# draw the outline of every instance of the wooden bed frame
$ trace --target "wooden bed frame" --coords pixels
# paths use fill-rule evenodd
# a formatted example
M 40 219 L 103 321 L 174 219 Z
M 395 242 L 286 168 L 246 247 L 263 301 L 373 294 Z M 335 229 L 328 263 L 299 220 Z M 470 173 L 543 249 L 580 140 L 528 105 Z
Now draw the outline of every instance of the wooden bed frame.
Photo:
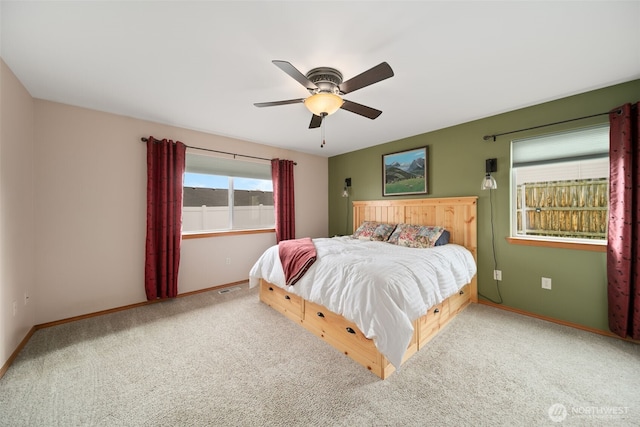
M 364 221 L 375 221 L 389 223 L 405 223 L 421 225 L 436 225 L 445 227 L 450 233 L 450 242 L 466 247 L 477 261 L 477 196 L 467 197 L 362 201 L 353 201 L 353 217 L 354 231 Z M 367 339 L 354 323 L 320 305 L 305 300 L 261 279 L 260 286 L 260 300 L 306 328 L 383 379 L 386 378 L 396 370 L 377 349 L 372 340 Z M 477 275 L 466 285 L 459 292 L 436 306 L 430 308 L 426 314 L 414 322 L 414 334 L 403 358 L 403 363 L 420 349 L 444 327 L 451 319 L 471 302 L 477 302 Z

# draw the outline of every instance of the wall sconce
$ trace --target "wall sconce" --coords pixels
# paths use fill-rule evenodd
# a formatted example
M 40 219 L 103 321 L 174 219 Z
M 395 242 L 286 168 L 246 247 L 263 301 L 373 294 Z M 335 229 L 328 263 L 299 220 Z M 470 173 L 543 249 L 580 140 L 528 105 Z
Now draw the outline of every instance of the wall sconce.
M 349 191 L 351 187 L 351 178 L 346 178 L 345 180 L 345 184 L 343 189 L 342 196 L 346 198 L 349 197 Z
M 486 173 L 481 185 L 481 190 L 487 190 L 496 189 L 497 185 L 496 180 L 492 177 L 491 173 L 497 171 L 497 158 L 492 158 L 490 159 L 486 159 Z

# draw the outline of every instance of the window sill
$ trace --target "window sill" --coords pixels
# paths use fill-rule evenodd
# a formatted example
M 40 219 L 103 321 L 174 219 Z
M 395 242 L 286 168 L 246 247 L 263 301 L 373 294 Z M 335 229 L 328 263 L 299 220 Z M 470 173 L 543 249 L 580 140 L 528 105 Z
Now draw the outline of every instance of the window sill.
M 182 233 L 182 240 L 193 239 L 215 237 L 223 237 L 239 235 L 259 234 L 264 233 L 275 233 L 274 227 L 269 229 L 260 229 L 238 230 L 210 231 L 212 232 L 198 232 Z
M 568 242 L 548 241 L 507 237 L 506 239 L 508 243 L 519 245 L 543 247 L 547 247 L 567 249 L 601 252 L 606 252 L 607 248 L 607 244 L 600 244 L 580 243 Z

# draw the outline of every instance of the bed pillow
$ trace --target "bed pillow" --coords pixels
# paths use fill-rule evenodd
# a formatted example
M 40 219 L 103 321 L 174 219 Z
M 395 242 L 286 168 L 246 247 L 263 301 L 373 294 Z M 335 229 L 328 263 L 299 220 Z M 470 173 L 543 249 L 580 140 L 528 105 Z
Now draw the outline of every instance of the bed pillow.
M 388 240 L 388 242 L 396 245 L 417 248 L 428 248 L 448 243 L 448 238 L 449 234 L 443 227 L 435 226 L 425 226 L 406 224 L 398 224 Z
M 393 232 L 397 225 L 370 221 L 365 221 L 357 229 L 352 236 L 355 239 L 364 240 L 383 241 L 387 241 L 389 237 Z
M 448 230 L 444 229 L 442 233 L 438 239 L 435 243 L 435 246 L 439 246 L 448 244 L 450 239 L 450 233 Z

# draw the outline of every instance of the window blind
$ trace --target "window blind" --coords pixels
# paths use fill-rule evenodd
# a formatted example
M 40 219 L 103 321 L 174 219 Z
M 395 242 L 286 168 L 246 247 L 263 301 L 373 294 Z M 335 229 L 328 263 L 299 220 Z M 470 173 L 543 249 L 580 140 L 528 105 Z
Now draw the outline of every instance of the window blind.
M 238 177 L 271 180 L 271 165 L 267 163 L 255 162 L 217 157 L 208 155 L 196 154 L 187 152 L 186 157 L 186 172 L 213 175 Z
M 582 160 L 601 158 L 607 158 L 609 154 L 609 124 L 581 129 L 512 141 L 512 168 Z

